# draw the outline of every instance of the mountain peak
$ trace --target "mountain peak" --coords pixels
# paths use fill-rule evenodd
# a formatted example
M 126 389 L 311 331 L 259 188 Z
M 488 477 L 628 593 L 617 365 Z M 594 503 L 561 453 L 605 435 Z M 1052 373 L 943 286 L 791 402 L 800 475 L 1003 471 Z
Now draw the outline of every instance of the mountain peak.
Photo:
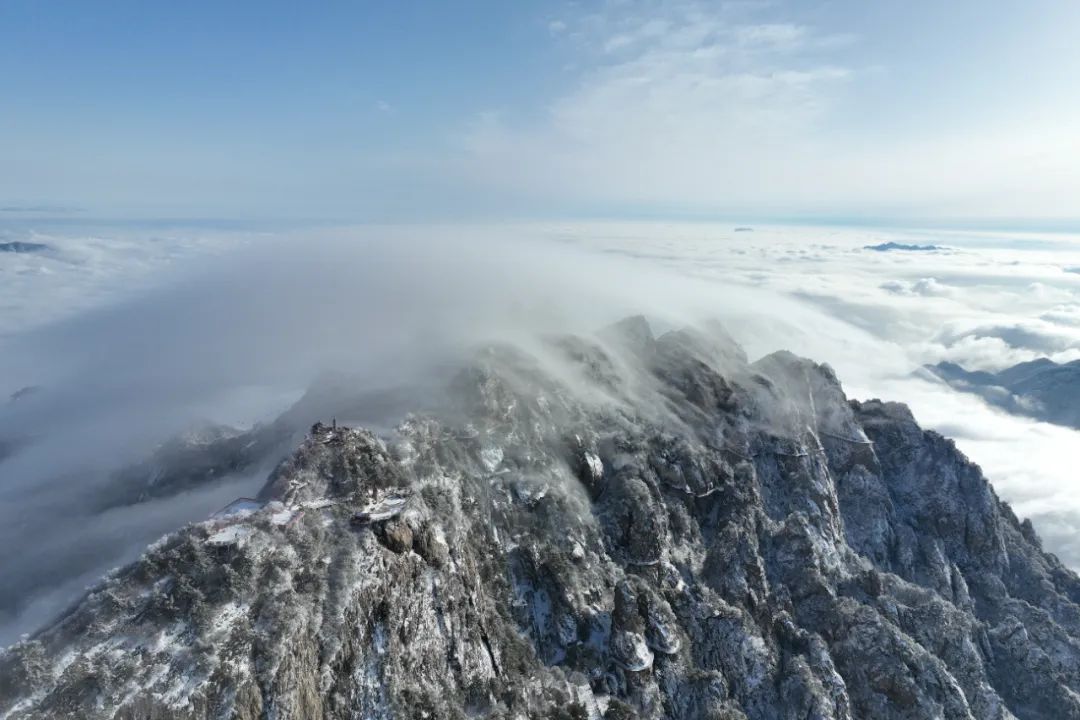
M 979 718 L 1036 720 L 1080 717 L 1080 580 L 1039 548 L 1033 529 L 1021 524 L 950 441 L 920 429 L 905 406 L 879 401 L 849 402 L 830 368 L 782 352 L 740 367 L 695 334 L 654 336 L 636 320 L 624 325 L 638 350 L 652 340 L 647 356 L 620 357 L 591 338 L 562 338 L 562 365 L 522 352 L 488 352 L 450 384 L 445 409 L 408 416 L 393 432 L 379 434 L 334 423 L 314 425 L 298 449 L 271 474 L 256 503 L 189 526 L 155 543 L 139 560 L 109 576 L 53 625 L 0 655 L 0 713 L 5 717 L 287 717 L 820 718 Z

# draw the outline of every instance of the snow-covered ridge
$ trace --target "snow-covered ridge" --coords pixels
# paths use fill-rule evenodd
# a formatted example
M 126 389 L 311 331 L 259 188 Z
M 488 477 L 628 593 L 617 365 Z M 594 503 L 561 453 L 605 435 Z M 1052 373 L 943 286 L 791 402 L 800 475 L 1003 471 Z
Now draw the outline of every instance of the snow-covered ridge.
M 546 359 L 504 347 L 484 354 L 451 385 L 454 402 L 438 412 L 414 416 L 388 435 L 318 424 L 256 497 L 161 540 L 134 564 L 113 574 L 51 627 L 0 655 L 0 718 L 440 717 L 857 718 L 1055 719 L 1080 717 L 1080 580 L 1041 550 L 1032 526 L 1018 520 L 950 441 L 918 428 L 905 406 L 877 401 L 848 403 L 832 370 L 783 352 L 753 364 L 720 332 L 678 331 L 655 338 L 643 321 L 634 318 L 594 338 L 551 338 Z

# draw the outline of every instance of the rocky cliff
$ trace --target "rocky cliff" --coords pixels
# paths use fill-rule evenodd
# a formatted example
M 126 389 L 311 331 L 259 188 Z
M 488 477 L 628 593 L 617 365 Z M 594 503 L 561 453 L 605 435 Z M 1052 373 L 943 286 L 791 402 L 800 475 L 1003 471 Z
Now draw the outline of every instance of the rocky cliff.
M 1040 547 L 1030 523 L 1021 523 L 949 440 L 922 430 L 902 404 L 848 401 L 831 369 L 782 352 L 753 363 L 719 330 L 671 332 L 655 338 L 644 321 L 632 318 L 594 338 L 551 337 L 527 351 L 502 346 L 486 350 L 450 384 L 438 410 L 411 417 L 392 433 L 319 425 L 268 480 L 259 499 L 163 538 L 135 563 L 110 575 L 54 624 L 0 655 L 0 718 L 645 718 L 1057 720 L 1080 717 L 1080 580 Z

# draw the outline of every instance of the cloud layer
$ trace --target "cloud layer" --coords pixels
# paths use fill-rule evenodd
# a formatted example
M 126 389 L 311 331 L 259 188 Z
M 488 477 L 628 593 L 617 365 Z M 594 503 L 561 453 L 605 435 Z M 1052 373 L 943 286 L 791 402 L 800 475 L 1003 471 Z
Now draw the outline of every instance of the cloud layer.
M 590 331 L 629 313 L 646 313 L 662 326 L 719 316 L 753 358 L 783 348 L 834 365 L 850 397 L 905 400 L 922 423 L 955 438 L 1023 517 L 1032 516 L 1050 548 L 1080 567 L 1080 506 L 1070 468 L 1078 433 L 1006 415 L 917 371 L 922 364 L 949 358 L 970 368 L 996 368 L 1047 354 L 1058 359 L 1080 358 L 1080 276 L 1065 270 L 1080 263 L 1080 244 L 1065 238 L 803 228 L 758 228 L 749 233 L 710 224 L 562 223 L 541 225 L 367 228 L 300 232 L 264 238 L 198 232 L 143 247 L 128 240 L 51 235 L 52 258 L 1 257 L 0 268 L 24 279 L 1 290 L 0 302 L 20 309 L 21 322 L 0 339 L 0 394 L 37 384 L 41 390 L 0 405 L 0 436 L 35 440 L 2 464 L 0 542 L 8 585 L 1 595 L 3 642 L 57 609 L 82 585 L 165 531 L 205 516 L 232 496 L 250 493 L 262 480 L 258 473 L 200 492 L 98 515 L 87 504 L 117 467 L 145 457 L 160 441 L 208 420 L 242 425 L 274 416 L 328 368 L 349 372 L 356 389 L 380 389 L 436 376 L 477 343 L 493 340 L 523 341 L 538 332 Z M 935 252 L 878 253 L 862 246 L 887 241 L 944 246 Z M 52 303 L 55 288 L 80 288 L 58 307 Z M 125 294 L 116 293 L 117 278 L 143 278 Z M 42 263 L 51 273 L 23 276 L 25 262 Z
M 818 228 L 759 228 L 748 234 L 712 224 L 589 225 L 566 231 L 579 242 L 602 252 L 628 256 L 725 287 L 730 303 L 722 311 L 735 336 L 755 356 L 783 347 L 834 366 L 850 397 L 879 397 L 908 403 L 921 423 L 957 440 L 959 448 L 980 465 L 1003 499 L 1012 503 L 1020 516 L 1032 517 L 1048 548 L 1074 567 L 1080 567 L 1080 505 L 1072 459 L 1080 442 L 1079 432 L 1002 413 L 974 396 L 954 391 L 917 368 L 947 359 L 970 369 L 999 369 L 1043 356 L 1062 362 L 1080 358 L 1080 277 L 1068 270 L 1080 261 L 1080 241 L 1071 236 Z M 887 241 L 944 246 L 936 252 L 873 252 L 862 247 Z
M 941 38 L 921 32 L 917 2 L 891 24 L 885 17 L 867 19 L 859 8 L 845 7 L 828 16 L 784 3 L 628 2 L 567 12 L 549 25 L 565 54 L 567 83 L 531 113 L 497 105 L 476 115 L 462 139 L 463 160 L 451 170 L 506 200 L 528 198 L 571 209 L 607 212 L 615 216 L 670 215 L 783 217 L 833 215 L 876 217 L 1079 217 L 1080 151 L 1075 142 L 1080 110 L 1069 101 L 1035 98 L 1030 84 L 1013 86 L 1013 104 L 988 106 L 972 89 L 983 77 L 936 71 L 930 66 L 968 52 L 976 57 L 1002 31 L 973 8 L 954 6 L 947 11 L 950 21 L 967 26 L 971 38 Z M 892 45 L 905 30 L 923 39 L 917 55 L 894 50 Z M 973 96 L 961 120 L 949 98 Z M 999 53 L 1021 68 L 1030 58 Z M 1014 34 L 1025 28 L 1026 18 L 1014 18 Z

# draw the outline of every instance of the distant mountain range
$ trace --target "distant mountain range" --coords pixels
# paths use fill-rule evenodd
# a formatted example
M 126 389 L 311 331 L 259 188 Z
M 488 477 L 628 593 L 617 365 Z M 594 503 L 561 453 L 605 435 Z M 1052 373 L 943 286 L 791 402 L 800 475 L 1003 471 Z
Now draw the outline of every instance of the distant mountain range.
M 10 241 L 6 242 L 0 242 L 0 252 L 19 253 L 27 253 L 42 252 L 49 249 L 47 245 L 41 243 L 18 241 Z
M 267 477 L 261 491 L 153 543 L 136 562 L 111 572 L 54 621 L 0 653 L 0 716 L 6 720 L 147 718 L 175 720 L 270 718 L 543 718 L 551 720 L 923 720 L 1080 720 L 1080 578 L 1044 550 L 1031 521 L 1021 521 L 953 442 L 919 427 L 906 405 L 848 399 L 832 369 L 781 350 L 754 362 L 719 327 L 654 334 L 644 318 L 634 317 L 593 335 L 551 337 L 541 355 L 511 346 L 484 348 L 441 387 L 392 397 L 424 403 L 386 433 L 317 422 Z M 222 430 L 159 455 L 176 488 L 206 479 L 205 469 L 246 462 L 246 444 Z M 371 413 L 371 405 L 334 381 L 331 398 Z
M 967 370 L 953 363 L 945 362 L 927 366 L 928 369 L 957 389 L 979 394 L 991 403 L 1011 412 L 1074 428 L 1080 428 L 1080 360 L 1062 364 L 1044 358 L 1019 364 L 996 373 Z
M 946 249 L 942 247 L 934 245 L 922 245 L 899 243 L 890 241 L 874 245 L 866 245 L 863 249 L 881 252 L 894 251 L 936 251 Z

